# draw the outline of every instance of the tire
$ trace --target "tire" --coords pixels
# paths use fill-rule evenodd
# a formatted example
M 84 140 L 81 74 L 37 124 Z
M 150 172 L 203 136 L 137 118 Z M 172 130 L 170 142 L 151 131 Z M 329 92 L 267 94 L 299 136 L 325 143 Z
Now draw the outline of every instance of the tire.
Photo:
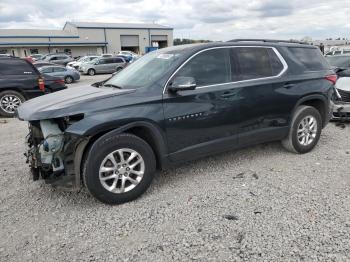
M 93 76 L 97 73 L 96 72 L 94 69 L 90 69 L 87 71 L 88 75 Z
M 316 108 L 309 106 L 299 106 L 293 116 L 288 136 L 283 140 L 282 139 L 282 144 L 288 151 L 300 154 L 308 153 L 315 147 L 319 140 L 321 134 L 322 128 L 322 120 L 321 116 L 319 112 Z
M 122 67 L 118 67 L 117 69 L 116 67 L 116 72 L 119 72 L 124 69 Z
M 70 84 L 74 82 L 74 78 L 71 76 L 66 76 L 65 79 L 64 78 L 66 84 Z
M 16 108 L 25 101 L 25 99 L 23 95 L 16 91 L 9 90 L 5 90 L 7 91 L 0 92 L 0 115 L 6 117 L 14 117 Z
M 83 179 L 84 183 L 90 194 L 102 202 L 111 205 L 120 204 L 134 200 L 144 193 L 148 188 L 153 180 L 156 169 L 156 159 L 152 148 L 143 140 L 135 135 L 124 133 L 115 135 L 108 133 L 97 140 L 92 146 L 88 155 L 84 166 Z M 121 159 L 121 154 L 126 161 L 124 163 Z M 124 190 L 121 188 L 124 180 Z M 134 157 L 131 160 L 132 153 Z M 129 165 L 127 163 L 130 158 Z

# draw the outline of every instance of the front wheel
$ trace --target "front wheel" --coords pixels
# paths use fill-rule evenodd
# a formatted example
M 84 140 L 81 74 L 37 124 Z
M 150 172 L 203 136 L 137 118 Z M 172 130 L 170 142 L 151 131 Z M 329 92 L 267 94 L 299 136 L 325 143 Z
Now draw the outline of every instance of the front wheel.
M 156 168 L 156 161 L 154 153 L 152 149 L 145 141 L 138 137 L 131 134 L 120 134 L 116 135 L 110 134 L 106 134 L 97 140 L 93 145 L 89 153 L 85 163 L 84 174 L 83 178 L 85 185 L 90 193 L 96 198 L 102 202 L 108 204 L 120 204 L 134 200 L 145 192 L 152 182 Z
M 93 69 L 89 69 L 88 72 L 89 75 L 92 76 L 96 74 L 96 71 Z
M 322 126 L 322 120 L 321 116 L 319 112 L 316 108 L 309 106 L 301 106 L 297 108 L 297 109 L 293 117 L 291 124 L 290 130 L 288 136 L 282 141 L 282 145 L 289 151 L 296 153 L 302 154 L 310 152 L 314 148 L 318 142 L 321 134 Z
M 0 92 L 0 115 L 6 117 L 13 117 L 15 113 L 15 111 L 20 105 L 22 103 L 25 101 L 25 98 L 19 93 L 15 91 L 9 90 L 5 90 L 7 91 Z

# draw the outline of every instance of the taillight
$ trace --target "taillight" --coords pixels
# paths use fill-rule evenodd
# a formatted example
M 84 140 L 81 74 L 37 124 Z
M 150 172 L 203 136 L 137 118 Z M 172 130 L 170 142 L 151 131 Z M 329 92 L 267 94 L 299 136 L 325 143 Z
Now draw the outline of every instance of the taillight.
M 44 92 L 45 90 L 45 83 L 43 78 L 39 78 L 38 81 L 38 85 L 40 90 Z
M 337 81 L 338 78 L 336 74 L 332 74 L 334 75 L 329 75 L 325 77 L 325 79 L 331 82 L 335 85 Z

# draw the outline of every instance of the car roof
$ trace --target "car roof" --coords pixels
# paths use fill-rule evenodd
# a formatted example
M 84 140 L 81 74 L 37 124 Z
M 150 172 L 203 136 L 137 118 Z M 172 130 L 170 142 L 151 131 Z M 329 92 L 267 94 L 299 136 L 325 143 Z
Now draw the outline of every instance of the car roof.
M 226 42 L 219 42 L 199 43 L 174 46 L 158 50 L 159 51 L 171 52 L 180 51 L 178 52 L 185 51 L 197 51 L 203 49 L 218 47 L 243 46 L 256 46 L 279 47 L 277 46 L 286 47 L 291 47 L 314 48 L 318 48 L 315 46 L 300 42 L 290 42 L 283 40 L 252 40 L 246 39 L 242 40 L 236 39 L 238 40 L 233 40 Z

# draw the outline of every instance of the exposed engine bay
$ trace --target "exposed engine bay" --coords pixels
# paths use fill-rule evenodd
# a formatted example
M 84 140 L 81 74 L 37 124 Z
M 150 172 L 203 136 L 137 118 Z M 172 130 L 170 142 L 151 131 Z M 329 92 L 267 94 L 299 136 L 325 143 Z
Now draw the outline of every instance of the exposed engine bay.
M 33 180 L 43 179 L 48 183 L 59 186 L 64 184 L 65 188 L 70 183 L 69 187 L 80 187 L 80 177 L 78 183 L 75 178 L 74 156 L 73 152 L 76 150 L 76 146 L 81 140 L 81 138 L 74 138 L 64 132 L 69 124 L 69 118 L 61 118 L 59 119 L 55 119 L 34 121 L 29 122 L 29 133 L 26 138 L 26 142 L 28 149 L 25 155 L 30 166 L 33 177 Z

